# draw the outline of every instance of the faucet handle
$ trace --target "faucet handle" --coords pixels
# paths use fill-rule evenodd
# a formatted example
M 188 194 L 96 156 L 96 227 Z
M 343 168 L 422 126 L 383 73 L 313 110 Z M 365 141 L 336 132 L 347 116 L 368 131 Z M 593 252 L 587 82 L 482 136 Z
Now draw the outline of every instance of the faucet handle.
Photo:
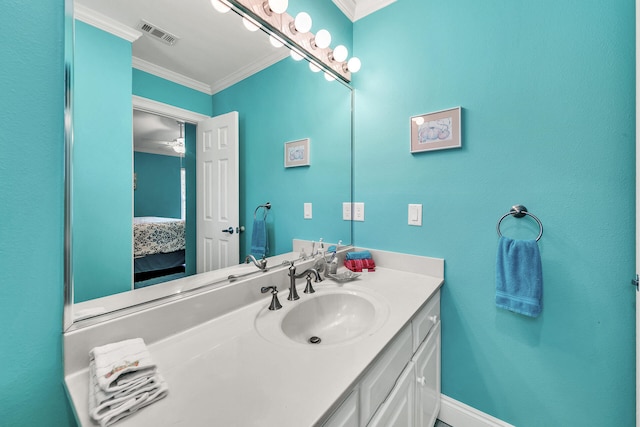
M 311 274 L 311 272 L 308 272 L 306 278 L 306 286 L 303 292 L 309 294 L 315 293 L 315 291 L 312 285 Z
M 261 287 L 261 293 L 265 293 L 271 290 L 272 298 L 271 302 L 268 308 L 270 310 L 277 310 L 281 308 L 282 308 L 282 306 L 279 301 L 277 295 L 278 291 L 276 286 L 269 286 L 265 287 Z

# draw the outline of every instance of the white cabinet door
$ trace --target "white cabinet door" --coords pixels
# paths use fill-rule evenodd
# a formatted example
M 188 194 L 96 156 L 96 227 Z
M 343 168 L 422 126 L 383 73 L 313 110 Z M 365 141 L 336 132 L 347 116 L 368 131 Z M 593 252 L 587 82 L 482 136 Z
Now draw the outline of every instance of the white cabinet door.
M 325 427 L 359 427 L 358 391 L 356 388 L 349 396 L 322 426 Z
M 441 357 L 440 353 L 441 337 L 441 327 L 439 321 L 432 330 L 428 338 L 422 344 L 414 355 L 413 360 L 415 366 L 416 425 L 418 427 L 432 427 L 436 420 L 440 407 L 440 400 L 441 384 L 440 377 Z
M 380 407 L 367 427 L 415 427 L 414 418 L 416 413 L 415 406 L 415 380 L 414 365 L 412 361 L 407 365 L 401 376 L 399 377 L 395 387 L 384 403 Z
M 360 405 L 361 417 L 360 422 L 361 426 L 367 425 L 376 410 L 388 396 L 406 365 L 411 358 L 412 350 L 412 338 L 411 327 L 405 327 L 401 333 L 393 340 L 374 363 L 360 384 Z

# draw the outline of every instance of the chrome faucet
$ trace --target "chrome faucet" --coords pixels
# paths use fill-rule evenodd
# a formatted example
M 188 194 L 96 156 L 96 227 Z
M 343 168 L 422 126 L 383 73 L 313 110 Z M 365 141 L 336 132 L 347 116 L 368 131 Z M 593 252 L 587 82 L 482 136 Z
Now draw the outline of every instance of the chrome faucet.
M 323 280 L 322 278 L 316 269 L 312 268 L 307 269 L 301 273 L 296 274 L 296 268 L 293 262 L 289 268 L 289 273 L 288 273 L 290 280 L 289 297 L 288 295 L 287 300 L 291 301 L 298 300 L 299 296 L 296 289 L 296 285 L 295 280 L 309 274 L 315 275 L 315 282 L 319 282 Z
M 265 257 L 264 256 L 258 261 L 252 254 L 248 254 L 245 259 L 245 263 L 253 262 L 256 267 L 261 270 L 265 270 L 267 265 L 267 261 Z

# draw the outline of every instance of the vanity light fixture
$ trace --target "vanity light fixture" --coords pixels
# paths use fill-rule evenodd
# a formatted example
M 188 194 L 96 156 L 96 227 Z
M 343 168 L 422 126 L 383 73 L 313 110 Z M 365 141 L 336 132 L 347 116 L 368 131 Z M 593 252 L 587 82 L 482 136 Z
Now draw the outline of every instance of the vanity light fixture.
M 230 11 L 232 9 L 226 3 L 221 0 L 211 0 L 211 3 L 215 10 L 221 13 L 226 13 Z
M 288 6 L 288 0 L 210 0 L 214 6 L 221 2 L 225 5 L 229 5 L 231 9 L 243 18 L 247 27 L 253 30 L 260 29 L 271 35 L 270 40 L 271 44 L 277 47 L 282 43 L 292 50 L 291 55 L 296 60 L 307 59 L 311 64 L 310 69 L 314 71 L 317 66 L 323 69 L 329 81 L 337 79 L 348 84 L 351 80 L 351 73 L 355 72 L 361 68 L 361 62 L 356 58 L 352 58 L 347 62 L 348 52 L 346 46 L 340 45 L 333 50 L 330 46 L 332 39 L 331 34 L 325 29 L 321 29 L 315 34 L 311 33 L 312 20 L 308 13 L 300 12 L 294 17 L 285 12 Z
M 311 61 L 309 63 L 309 68 L 312 72 L 316 73 L 320 71 L 321 71 L 321 69 L 315 62 Z
M 290 57 L 296 61 L 300 61 L 305 58 L 304 57 L 304 56 L 294 49 L 291 49 L 290 52 Z
M 243 17 L 242 20 L 243 24 L 248 31 L 254 32 L 260 29 L 260 26 L 248 17 Z
M 284 43 L 276 37 L 272 35 L 270 35 L 269 38 L 270 44 L 274 47 L 279 48 L 284 46 Z
M 293 34 L 300 33 L 304 34 L 310 31 L 312 24 L 312 20 L 309 14 L 305 12 L 299 12 L 296 16 L 293 22 L 290 23 L 289 28 Z
M 311 41 L 311 47 L 316 48 L 324 49 L 329 47 L 331 42 L 331 34 L 326 29 L 322 29 L 317 32 L 315 36 Z
M 331 82 L 335 80 L 335 77 L 327 72 L 325 72 L 324 75 L 325 80 Z
M 348 71 L 352 73 L 357 73 L 361 68 L 361 63 L 360 59 L 356 57 L 351 57 L 344 66 L 347 69 L 344 71 Z
M 287 9 L 288 5 L 288 0 L 269 0 L 264 2 L 263 7 L 264 11 L 269 15 L 273 13 L 280 14 L 284 13 Z
M 334 61 L 339 62 L 343 62 L 347 59 L 348 55 L 348 51 L 346 47 L 343 45 L 339 45 L 334 48 L 332 54 L 331 52 L 330 58 Z

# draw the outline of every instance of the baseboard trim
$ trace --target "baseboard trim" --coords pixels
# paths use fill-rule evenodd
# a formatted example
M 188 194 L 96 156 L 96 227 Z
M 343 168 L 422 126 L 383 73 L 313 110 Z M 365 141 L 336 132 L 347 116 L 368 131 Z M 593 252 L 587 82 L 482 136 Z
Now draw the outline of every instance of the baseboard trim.
M 441 405 L 438 419 L 454 427 L 516 427 L 511 424 L 505 422 L 445 395 L 441 395 Z

